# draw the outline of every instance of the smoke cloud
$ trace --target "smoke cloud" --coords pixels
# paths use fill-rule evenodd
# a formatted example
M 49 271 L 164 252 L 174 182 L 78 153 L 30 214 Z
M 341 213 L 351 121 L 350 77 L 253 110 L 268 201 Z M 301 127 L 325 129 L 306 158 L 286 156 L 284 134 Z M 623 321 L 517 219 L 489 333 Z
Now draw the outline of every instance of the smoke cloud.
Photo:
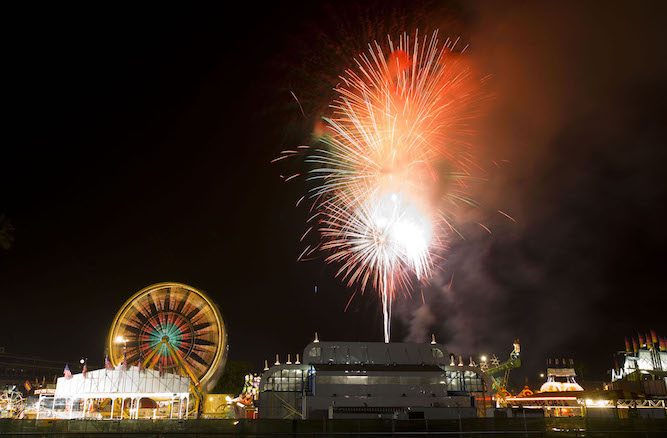
M 495 353 L 500 357 L 510 353 L 512 338 L 521 338 L 524 364 L 519 376 L 535 376 L 548 357 L 565 357 L 589 364 L 593 377 L 602 379 L 612 364 L 611 355 L 622 347 L 623 337 L 651 327 L 667 331 L 663 310 L 649 304 L 662 300 L 662 284 L 667 280 L 658 258 L 667 239 L 664 227 L 666 194 L 663 173 L 665 158 L 665 127 L 667 58 L 663 42 L 665 38 L 656 3 L 644 3 L 629 9 L 624 4 L 556 3 L 527 2 L 503 4 L 480 2 L 474 10 L 471 52 L 478 70 L 490 73 L 495 99 L 487 115 L 479 123 L 476 141 L 481 147 L 486 182 L 477 187 L 481 210 L 464 213 L 462 230 L 465 240 L 453 240 L 443 271 L 423 290 L 426 306 L 417 295 L 396 305 L 395 314 L 405 326 L 405 340 L 426 341 L 432 332 L 455 353 L 479 355 Z M 493 233 L 486 233 L 477 223 L 485 224 Z M 507 212 L 516 223 L 497 212 Z

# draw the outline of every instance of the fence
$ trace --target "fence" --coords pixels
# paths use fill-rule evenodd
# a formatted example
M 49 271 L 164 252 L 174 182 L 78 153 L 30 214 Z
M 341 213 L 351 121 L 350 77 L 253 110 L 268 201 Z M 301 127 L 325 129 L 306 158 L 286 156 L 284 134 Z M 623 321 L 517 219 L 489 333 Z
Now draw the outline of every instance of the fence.
M 160 420 L 156 421 L 144 420 L 105 421 L 83 420 L 0 420 L 0 436 L 65 438 L 76 437 L 105 438 L 171 438 L 227 436 L 252 437 L 272 436 L 319 437 L 372 437 L 389 436 L 404 437 L 445 436 L 471 438 L 476 437 L 563 437 L 601 437 L 615 438 L 638 437 L 652 438 L 667 435 L 667 419 L 639 419 L 529 418 L 474 418 L 458 420 L 279 420 Z

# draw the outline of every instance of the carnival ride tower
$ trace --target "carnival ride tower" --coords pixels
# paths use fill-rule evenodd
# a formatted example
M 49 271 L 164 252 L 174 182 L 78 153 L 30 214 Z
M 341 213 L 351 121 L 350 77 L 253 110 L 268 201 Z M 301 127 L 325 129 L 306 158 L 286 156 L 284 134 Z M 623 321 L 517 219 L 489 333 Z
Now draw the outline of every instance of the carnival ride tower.
M 509 356 L 508 360 L 501 363 L 494 355 L 488 364 L 485 357 L 481 363 L 481 369 L 492 381 L 493 388 L 499 396 L 503 397 L 510 394 L 506 390 L 509 380 L 509 376 L 510 370 L 521 366 L 520 353 L 520 346 L 519 339 L 515 339 L 513 342 L 513 349 Z M 501 374 L 498 378 L 494 375 Z

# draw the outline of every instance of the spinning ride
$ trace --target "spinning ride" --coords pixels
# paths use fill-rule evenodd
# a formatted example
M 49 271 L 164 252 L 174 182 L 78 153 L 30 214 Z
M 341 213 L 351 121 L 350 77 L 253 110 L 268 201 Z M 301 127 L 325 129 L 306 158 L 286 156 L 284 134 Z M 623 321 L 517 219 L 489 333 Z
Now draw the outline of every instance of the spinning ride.
M 481 364 L 481 368 L 490 379 L 492 383 L 493 388 L 496 392 L 496 397 L 501 404 L 504 404 L 507 397 L 511 396 L 507 389 L 509 381 L 509 376 L 510 370 L 521 366 L 520 353 L 520 346 L 519 339 L 515 339 L 513 342 L 513 350 L 509 356 L 509 360 L 502 363 L 494 356 L 491 359 L 491 367 L 484 358 Z M 494 375 L 502 373 L 502 376 L 497 377 Z
M 125 355 L 128 366 L 141 362 L 143 368 L 161 369 L 161 371 L 186 375 L 190 377 L 195 388 L 200 391 L 208 392 L 214 387 L 224 368 L 228 350 L 227 332 L 220 312 L 215 304 L 202 292 L 185 284 L 168 282 L 155 284 L 141 290 L 131 297 L 121 308 L 114 319 L 108 338 L 109 359 L 114 366 L 121 364 Z
M 22 395 L 14 386 L 10 389 L 6 389 L 0 393 L 0 418 L 14 418 L 19 417 L 24 408 L 24 399 Z

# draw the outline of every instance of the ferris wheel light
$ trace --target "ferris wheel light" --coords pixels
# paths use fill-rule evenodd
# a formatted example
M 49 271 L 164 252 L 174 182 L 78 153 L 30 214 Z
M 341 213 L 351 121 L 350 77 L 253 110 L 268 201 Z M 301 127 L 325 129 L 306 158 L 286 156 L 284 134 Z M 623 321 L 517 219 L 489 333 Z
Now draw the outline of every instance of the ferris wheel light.
M 117 336 L 115 339 L 115 342 L 118 343 L 122 343 L 126 342 L 126 339 L 121 336 Z

